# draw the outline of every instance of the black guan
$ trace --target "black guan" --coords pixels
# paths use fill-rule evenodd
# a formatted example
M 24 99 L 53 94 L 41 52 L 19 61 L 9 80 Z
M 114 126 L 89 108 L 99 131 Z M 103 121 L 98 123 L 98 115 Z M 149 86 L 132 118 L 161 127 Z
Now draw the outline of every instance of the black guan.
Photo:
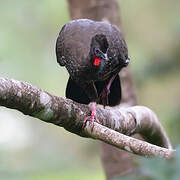
M 65 66 L 68 71 L 70 76 L 67 84 L 66 91 L 66 97 L 75 101 L 82 104 L 87 104 L 92 103 L 92 114 L 85 119 L 85 123 L 87 120 L 91 120 L 93 126 L 93 121 L 97 121 L 95 114 L 95 109 L 96 103 L 104 105 L 113 106 L 120 104 L 121 96 L 121 85 L 119 73 L 122 68 L 127 66 L 130 60 L 128 56 L 128 51 L 126 43 L 121 33 L 115 26 L 108 23 L 104 22 L 93 21 L 88 19 L 77 19 L 69 22 L 63 26 L 61 30 L 57 39 L 56 46 L 56 51 L 57 61 L 61 66 Z

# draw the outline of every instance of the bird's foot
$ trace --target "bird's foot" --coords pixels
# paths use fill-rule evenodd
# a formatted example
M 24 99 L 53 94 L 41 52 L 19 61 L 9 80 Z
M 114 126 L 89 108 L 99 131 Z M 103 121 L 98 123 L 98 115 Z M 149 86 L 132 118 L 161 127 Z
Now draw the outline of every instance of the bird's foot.
M 106 86 L 101 93 L 99 97 L 100 101 L 101 100 L 104 107 L 109 104 L 108 95 L 110 92 L 110 91 Z
M 99 121 L 96 117 L 96 102 L 92 102 L 92 111 L 90 116 L 87 116 L 83 122 L 83 129 L 86 125 L 87 121 L 90 121 L 91 123 L 92 130 L 94 126 L 94 122 L 101 123 Z

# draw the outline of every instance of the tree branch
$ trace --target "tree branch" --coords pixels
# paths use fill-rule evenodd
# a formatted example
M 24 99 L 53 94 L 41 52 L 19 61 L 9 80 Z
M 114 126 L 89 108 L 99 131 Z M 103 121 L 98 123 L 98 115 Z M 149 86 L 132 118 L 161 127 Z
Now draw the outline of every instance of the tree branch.
M 88 122 L 85 129 L 82 129 L 83 120 L 90 114 L 90 108 L 86 105 L 80 104 L 72 101 L 72 100 L 60 97 L 54 96 L 44 91 L 25 82 L 6 78 L 0 78 L 0 106 L 3 106 L 21 111 L 23 114 L 38 118 L 45 122 L 52 123 L 58 126 L 63 127 L 68 131 L 84 137 L 90 137 L 94 139 L 98 139 L 110 144 L 121 149 L 145 156 L 154 156 L 158 155 L 167 158 L 171 158 L 174 151 L 172 150 L 171 145 L 165 132 L 155 114 L 151 110 L 146 107 L 140 106 L 136 106 L 125 108 L 112 108 L 108 107 L 105 109 L 98 106 L 96 110 L 98 119 L 102 125 L 95 123 L 93 131 Z M 122 134 L 127 134 L 131 135 L 137 133 L 141 134 L 149 143 Z M 156 145 L 149 144 L 151 143 Z

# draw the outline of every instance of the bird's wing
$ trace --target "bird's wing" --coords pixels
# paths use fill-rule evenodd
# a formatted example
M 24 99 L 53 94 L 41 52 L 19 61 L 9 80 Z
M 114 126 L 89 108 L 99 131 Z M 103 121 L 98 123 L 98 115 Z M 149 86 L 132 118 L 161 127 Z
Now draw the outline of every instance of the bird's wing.
M 56 44 L 56 50 L 57 62 L 62 66 L 66 65 L 65 64 L 64 48 L 64 39 L 63 35 L 64 31 L 63 33 L 64 30 L 66 25 L 64 25 L 61 30 L 57 39 Z

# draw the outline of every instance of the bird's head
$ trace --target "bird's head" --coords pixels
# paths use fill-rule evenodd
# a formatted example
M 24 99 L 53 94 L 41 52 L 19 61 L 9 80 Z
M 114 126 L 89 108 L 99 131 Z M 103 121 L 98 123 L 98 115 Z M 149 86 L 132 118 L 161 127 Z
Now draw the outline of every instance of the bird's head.
M 109 47 L 109 44 L 105 35 L 103 34 L 97 34 L 92 38 L 91 42 L 90 57 L 92 65 L 97 74 L 98 74 L 99 78 L 103 78 L 101 79 L 107 78 L 110 74 L 114 72 L 117 73 L 124 67 L 126 67 L 129 63 L 129 58 L 124 56 L 124 53 L 120 53 L 119 50 L 120 49 Z M 122 55 L 124 57 L 119 57 Z
M 102 68 L 102 67 L 107 60 L 108 62 L 107 50 L 109 46 L 108 42 L 105 35 L 101 34 L 98 34 L 96 35 L 92 38 L 91 43 L 90 56 L 92 64 L 94 68 Z

